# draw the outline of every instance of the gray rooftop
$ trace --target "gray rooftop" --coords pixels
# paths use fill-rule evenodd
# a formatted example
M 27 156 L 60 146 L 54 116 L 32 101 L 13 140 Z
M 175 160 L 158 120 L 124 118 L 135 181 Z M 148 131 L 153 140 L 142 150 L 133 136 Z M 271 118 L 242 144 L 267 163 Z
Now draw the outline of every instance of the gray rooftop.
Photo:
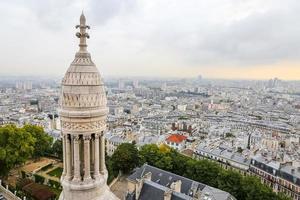
M 172 200 L 181 200 L 192 199 L 192 188 L 197 189 L 193 191 L 201 191 L 201 198 L 199 199 L 204 199 L 204 195 L 209 193 L 209 197 L 213 200 L 234 200 L 234 197 L 228 193 L 223 191 L 206 185 L 192 180 L 155 167 L 145 164 L 141 168 L 137 169 L 133 174 L 128 177 L 128 180 L 134 181 L 143 177 L 147 173 L 151 172 L 151 181 L 145 181 L 139 200 L 150 200 L 154 199 L 156 200 L 163 199 L 164 193 L 165 191 L 169 190 L 170 185 L 175 181 L 180 180 L 182 184 L 181 185 L 181 189 L 180 193 L 172 191 Z

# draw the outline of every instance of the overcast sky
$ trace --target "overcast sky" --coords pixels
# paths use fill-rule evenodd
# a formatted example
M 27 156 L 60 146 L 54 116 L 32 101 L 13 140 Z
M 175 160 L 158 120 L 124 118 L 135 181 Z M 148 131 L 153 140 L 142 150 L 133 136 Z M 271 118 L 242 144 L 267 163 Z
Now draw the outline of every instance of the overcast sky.
M 85 0 L 0 0 L 1 47 L 0 75 L 48 75 L 63 76 L 78 49 L 78 40 L 75 36 L 75 28 L 83 8 L 87 19 L 87 23 L 91 26 L 89 33 L 91 37 L 88 41 L 88 49 L 100 71 L 105 76 L 156 76 L 179 77 L 192 77 L 200 74 L 208 78 L 224 78 L 267 79 L 274 77 L 285 79 L 300 79 L 300 0 L 294 0 Z

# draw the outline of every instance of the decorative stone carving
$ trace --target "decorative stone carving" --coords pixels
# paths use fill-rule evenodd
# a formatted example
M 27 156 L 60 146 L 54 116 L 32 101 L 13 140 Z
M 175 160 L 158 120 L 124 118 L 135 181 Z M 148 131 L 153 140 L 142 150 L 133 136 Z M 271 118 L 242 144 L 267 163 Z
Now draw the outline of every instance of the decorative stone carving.
M 91 140 L 91 136 L 90 135 L 87 135 L 83 136 L 84 143 L 85 142 L 86 142 L 90 140 Z
M 99 121 L 87 123 L 85 121 L 84 123 L 68 122 L 62 121 L 61 125 L 63 130 L 68 131 L 89 131 L 87 130 L 94 131 L 101 130 L 106 127 L 106 125 L 105 121 Z
M 68 107 L 78 107 L 82 108 L 83 107 L 99 107 L 106 106 L 106 100 L 103 94 L 68 94 L 64 93 L 63 95 L 62 104 L 63 106 Z
M 83 13 L 80 18 L 80 25 L 76 26 L 81 31 L 75 35 L 80 39 L 79 50 L 76 54 L 74 59 L 66 73 L 62 81 L 62 89 L 60 101 L 60 115 L 62 131 L 62 135 L 64 135 L 64 173 L 61 179 L 63 190 L 59 200 L 114 200 L 118 199 L 110 191 L 106 184 L 107 176 L 107 171 L 105 171 L 105 159 L 104 139 L 103 132 L 106 128 L 107 102 L 105 90 L 102 79 L 87 50 L 86 39 L 90 37 L 86 31 L 89 27 L 85 23 L 85 18 Z M 94 139 L 90 136 L 95 135 Z M 99 171 L 101 168 L 101 174 Z
M 75 142 L 79 142 L 80 138 L 80 136 L 78 135 L 73 135 L 74 141 Z

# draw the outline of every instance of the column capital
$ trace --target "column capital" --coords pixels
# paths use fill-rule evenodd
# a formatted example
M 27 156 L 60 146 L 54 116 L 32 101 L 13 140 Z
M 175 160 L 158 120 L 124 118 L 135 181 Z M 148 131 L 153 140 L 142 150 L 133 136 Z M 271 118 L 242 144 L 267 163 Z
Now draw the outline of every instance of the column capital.
M 91 140 L 91 136 L 90 135 L 86 135 L 84 136 L 83 137 L 84 141 L 87 141 Z
M 104 137 L 104 131 L 101 131 L 101 133 L 99 133 L 100 135 Z
M 73 135 L 74 142 L 78 142 L 80 138 L 80 136 L 78 135 Z
M 61 137 L 63 139 L 68 139 L 68 134 L 62 134 Z
M 99 139 L 101 135 L 100 133 L 95 133 L 95 139 Z

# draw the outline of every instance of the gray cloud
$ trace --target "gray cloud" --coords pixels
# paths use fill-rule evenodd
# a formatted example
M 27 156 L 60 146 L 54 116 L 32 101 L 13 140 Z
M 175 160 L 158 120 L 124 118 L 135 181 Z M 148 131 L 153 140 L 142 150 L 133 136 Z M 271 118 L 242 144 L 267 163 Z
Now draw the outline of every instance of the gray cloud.
M 110 19 L 120 15 L 125 14 L 132 12 L 136 9 L 137 5 L 137 0 L 90 0 L 89 9 L 91 13 L 91 16 L 96 23 L 99 24 L 103 24 L 107 22 Z
M 268 10 L 264 12 L 253 11 L 247 16 L 240 19 L 230 21 L 230 23 L 216 23 L 212 22 L 209 15 L 205 20 L 201 19 L 191 22 L 187 18 L 185 22 L 192 25 L 184 30 L 178 30 L 176 22 L 168 21 L 165 26 L 159 26 L 149 40 L 147 45 L 165 48 L 177 55 L 181 55 L 186 61 L 195 65 L 208 64 L 214 65 L 222 63 L 249 66 L 260 64 L 267 64 L 274 63 L 285 60 L 295 60 L 299 61 L 300 57 L 300 24 L 299 17 L 300 1 L 284 1 L 287 6 L 279 7 L 269 5 Z M 280 4 L 283 1 L 275 1 Z
M 300 56 L 300 39 L 299 35 L 300 31 L 300 23 L 297 19 L 299 14 L 298 13 L 300 2 L 299 2 L 288 10 L 275 10 L 265 13 L 255 13 L 241 20 L 234 22 L 227 26 L 216 27 L 210 32 L 217 33 L 211 35 L 209 34 L 200 42 L 195 50 L 200 52 L 209 52 L 221 61 L 232 62 L 236 62 L 239 64 L 251 65 L 256 63 L 259 64 L 271 63 L 284 60 L 295 59 L 299 60 Z
M 296 0 L 229 0 L 225 1 L 215 0 L 191 0 L 187 1 L 163 0 L 87 0 L 84 5 L 81 0 L 47 0 L 43 1 L 33 0 L 14 0 L 10 1 L 0 1 L 0 11 L 3 15 L 0 22 L 5 29 L 0 32 L 0 37 L 6 39 L 3 43 L 4 48 L 0 52 L 3 56 L 1 69 L 2 73 L 24 72 L 24 64 L 28 72 L 35 73 L 43 66 L 44 70 L 38 72 L 62 74 L 66 68 L 61 66 L 69 64 L 77 48 L 77 40 L 74 36 L 75 32 L 74 26 L 78 23 L 78 19 L 82 9 L 84 9 L 89 24 L 91 25 L 89 47 L 94 59 L 99 65 L 108 66 L 103 68 L 106 74 L 125 73 L 145 73 L 152 70 L 152 66 L 169 68 L 178 67 L 192 68 L 204 66 L 212 66 L 216 67 L 229 66 L 251 67 L 257 65 L 278 63 L 284 61 L 300 62 L 300 12 L 300 2 Z

